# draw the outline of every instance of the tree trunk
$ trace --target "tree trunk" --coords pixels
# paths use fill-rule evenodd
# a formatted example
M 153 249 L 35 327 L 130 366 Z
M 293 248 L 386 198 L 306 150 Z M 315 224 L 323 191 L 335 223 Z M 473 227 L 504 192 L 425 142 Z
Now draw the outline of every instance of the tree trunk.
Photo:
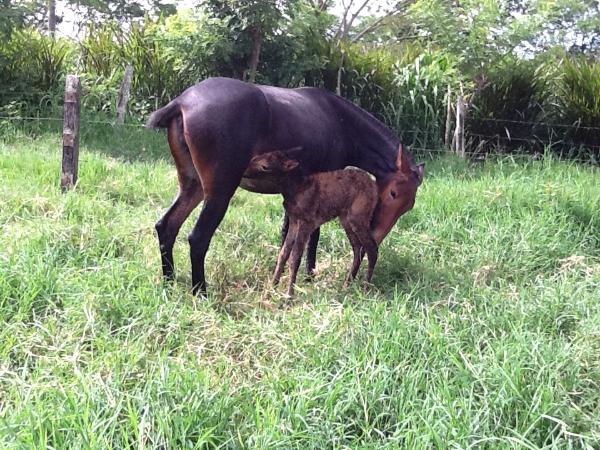
M 451 127 L 452 115 L 451 92 L 451 88 L 448 84 L 447 103 L 447 112 L 446 121 L 445 138 L 444 142 L 446 147 L 449 147 L 451 144 L 451 138 L 452 132 Z
M 56 27 L 56 0 L 48 0 L 47 6 L 48 8 L 48 30 L 52 36 L 54 36 Z
M 341 96 L 341 90 L 342 76 L 344 68 L 345 58 L 345 52 L 346 51 L 342 50 L 342 54 L 341 56 L 340 63 L 337 74 L 336 93 L 339 96 Z
M 263 36 L 261 30 L 257 28 L 253 30 L 252 37 L 252 51 L 250 60 L 249 71 L 249 82 L 254 84 L 256 77 L 257 69 L 258 67 Z
M 61 189 L 63 192 L 74 187 L 77 181 L 78 173 L 79 141 L 80 115 L 80 101 L 81 85 L 78 77 L 74 75 L 67 75 L 65 84 L 64 103 L 63 140 L 63 151 L 61 177 Z
M 131 85 L 133 68 L 132 65 L 127 65 L 124 74 L 124 78 L 120 89 L 118 94 L 117 105 L 117 124 L 122 125 L 124 122 L 126 111 L 127 103 L 129 98 Z
M 465 112 L 466 112 L 464 99 L 462 93 L 457 97 L 456 118 L 456 126 L 454 138 L 455 151 L 460 157 L 465 157 L 465 136 L 464 132 L 465 116 Z

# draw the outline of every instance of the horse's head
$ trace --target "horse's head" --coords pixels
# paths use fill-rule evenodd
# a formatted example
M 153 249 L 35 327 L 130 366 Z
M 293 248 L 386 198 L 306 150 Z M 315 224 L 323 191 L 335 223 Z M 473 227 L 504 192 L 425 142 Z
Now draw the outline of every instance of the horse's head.
M 284 151 L 273 151 L 255 156 L 250 162 L 244 174 L 245 177 L 250 178 L 256 178 L 271 174 L 280 174 L 285 172 L 289 172 L 297 168 L 300 164 L 298 160 L 294 158 L 295 153 L 301 150 L 300 146 Z
M 409 159 L 403 153 L 403 147 L 400 143 L 396 165 L 396 171 L 389 174 L 378 181 L 379 199 L 379 204 L 372 225 L 374 238 L 379 244 L 390 231 L 400 216 L 412 209 L 414 204 L 417 190 L 422 182 L 424 174 L 424 164 L 412 165 Z

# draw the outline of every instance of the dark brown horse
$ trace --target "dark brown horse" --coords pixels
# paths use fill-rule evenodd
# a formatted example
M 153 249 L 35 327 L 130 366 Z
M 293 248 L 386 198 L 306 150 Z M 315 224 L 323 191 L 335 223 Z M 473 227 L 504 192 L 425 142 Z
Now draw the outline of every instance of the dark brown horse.
M 159 241 L 164 277 L 172 278 L 174 269 L 172 252 L 175 239 L 182 224 L 197 205 L 204 199 L 202 211 L 189 237 L 194 293 L 206 291 L 204 263 L 209 244 L 228 207 L 230 200 L 238 186 L 257 193 L 281 193 L 280 187 L 271 180 L 244 179 L 244 173 L 252 157 L 269 151 L 299 146 L 303 149 L 298 157 L 306 174 L 340 169 L 350 165 L 365 169 L 377 178 L 380 201 L 373 222 L 373 235 L 379 244 L 400 216 L 412 208 L 418 186 L 423 176 L 423 165 L 416 166 L 408 152 L 403 151 L 398 138 L 380 122 L 368 113 L 340 97 L 316 88 L 289 89 L 255 85 L 228 78 L 210 78 L 188 89 L 164 107 L 154 112 L 149 119 L 148 127 L 168 129 L 168 141 L 178 174 L 179 192 L 174 202 L 156 225 Z M 307 254 L 308 267 L 313 267 L 318 236 L 318 229 L 311 237 Z

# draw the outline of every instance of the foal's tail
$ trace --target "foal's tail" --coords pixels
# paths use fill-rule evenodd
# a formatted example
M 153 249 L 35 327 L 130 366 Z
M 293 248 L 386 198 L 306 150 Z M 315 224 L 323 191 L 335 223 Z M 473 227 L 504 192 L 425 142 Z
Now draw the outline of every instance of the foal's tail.
M 151 128 L 167 128 L 172 119 L 181 114 L 180 106 L 175 99 L 167 104 L 167 105 L 157 110 L 151 114 L 146 124 L 146 127 Z

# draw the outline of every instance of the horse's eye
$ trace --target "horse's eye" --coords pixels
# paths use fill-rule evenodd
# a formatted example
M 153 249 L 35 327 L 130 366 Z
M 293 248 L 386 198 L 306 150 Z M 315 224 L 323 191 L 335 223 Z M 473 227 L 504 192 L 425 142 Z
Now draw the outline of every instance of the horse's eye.
M 396 199 L 397 195 L 397 192 L 393 190 L 390 190 L 390 197 L 391 195 L 392 199 Z
M 263 163 L 263 164 L 260 165 L 260 168 L 261 170 L 266 172 L 269 171 L 269 167 L 268 165 Z

